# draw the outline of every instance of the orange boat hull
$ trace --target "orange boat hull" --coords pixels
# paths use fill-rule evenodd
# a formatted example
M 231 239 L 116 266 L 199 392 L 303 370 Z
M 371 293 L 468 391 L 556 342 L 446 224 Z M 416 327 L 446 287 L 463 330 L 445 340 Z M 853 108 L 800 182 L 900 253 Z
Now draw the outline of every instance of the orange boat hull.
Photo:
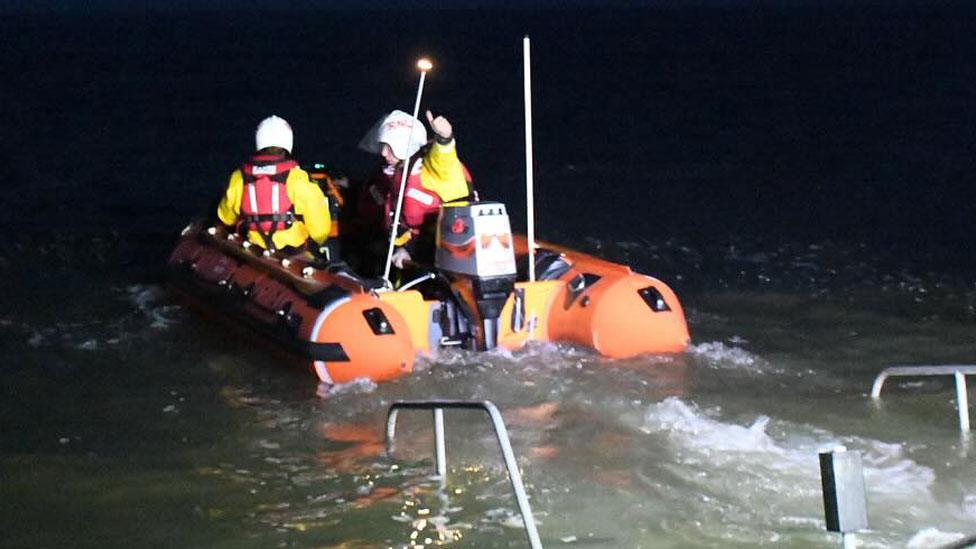
M 219 229 L 191 226 L 183 235 L 168 262 L 173 283 L 178 289 L 239 323 L 253 327 L 304 358 L 321 382 L 342 383 L 361 377 L 383 382 L 411 372 L 416 354 L 429 354 L 443 345 L 459 343 L 444 336 L 445 303 L 419 290 L 374 292 L 349 271 L 335 272 L 315 267 L 311 258 L 300 255 L 284 259 L 259 256 L 244 248 L 237 239 Z M 497 344 L 514 350 L 530 341 L 566 342 L 591 348 L 609 358 L 625 358 L 643 354 L 677 353 L 685 350 L 690 340 L 683 309 L 674 292 L 660 280 L 633 272 L 627 267 L 553 245 L 539 243 L 552 255 L 559 254 L 561 269 L 548 272 L 544 280 L 518 282 L 501 309 L 497 334 Z M 480 324 L 472 298 L 458 285 L 452 289 L 469 330 L 468 341 L 475 341 Z M 516 254 L 525 260 L 525 239 L 515 238 Z

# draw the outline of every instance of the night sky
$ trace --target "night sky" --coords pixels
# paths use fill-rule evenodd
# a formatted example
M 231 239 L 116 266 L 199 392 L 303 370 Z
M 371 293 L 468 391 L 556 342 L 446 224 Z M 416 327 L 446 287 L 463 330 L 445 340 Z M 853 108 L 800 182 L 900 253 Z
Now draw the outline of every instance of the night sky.
M 375 10 L 417 10 L 502 9 L 556 9 L 565 10 L 601 8 L 656 9 L 712 8 L 725 9 L 744 9 L 798 7 L 823 9 L 880 7 L 886 9 L 894 7 L 939 7 L 965 6 L 966 2 L 909 0 L 609 0 L 424 0 L 167 0 L 142 0 L 137 2 L 121 0 L 4 0 L 0 5 L 0 11 L 19 12 L 94 12 L 103 11 L 126 12 L 155 11 L 262 10 L 284 11 L 335 10 L 352 11 Z
M 435 2 L 127 2 L 104 0 L 88 2 L 5 2 L 1 8 L 9 14 L 3 70 L 11 78 L 2 91 L 7 165 L 28 181 L 27 193 L 9 198 L 28 202 L 22 210 L 50 214 L 45 185 L 67 186 L 80 222 L 140 231 L 145 225 L 119 214 L 127 208 L 162 207 L 153 229 L 166 234 L 211 201 L 250 143 L 255 122 L 274 111 L 292 120 L 305 159 L 323 159 L 353 173 L 373 161 L 354 148 L 361 134 L 385 109 L 409 107 L 416 82 L 411 64 L 418 54 L 432 55 L 437 63 L 425 101 L 458 121 L 462 155 L 489 196 L 505 200 L 519 214 L 522 171 L 520 37 L 530 32 L 535 44 L 537 176 L 543 189 L 554 189 L 539 215 L 543 226 L 558 228 L 571 222 L 588 235 L 624 240 L 634 233 L 671 234 L 711 240 L 747 233 L 801 240 L 845 239 L 957 266 L 973 262 L 967 253 L 974 198 L 969 183 L 974 169 L 973 80 L 976 75 L 972 9 L 959 3 L 678 1 L 612 3 L 609 11 L 604 2 L 452 2 L 448 11 Z M 108 204 L 88 200 L 90 187 L 118 189 Z M 281 74 L 285 85 L 257 83 L 268 74 Z M 132 187 L 130 178 L 153 178 L 155 185 Z M 79 173 L 76 167 L 94 158 L 107 159 Z M 188 182 L 187 172 L 207 183 Z M 26 166 L 44 166 L 42 176 Z

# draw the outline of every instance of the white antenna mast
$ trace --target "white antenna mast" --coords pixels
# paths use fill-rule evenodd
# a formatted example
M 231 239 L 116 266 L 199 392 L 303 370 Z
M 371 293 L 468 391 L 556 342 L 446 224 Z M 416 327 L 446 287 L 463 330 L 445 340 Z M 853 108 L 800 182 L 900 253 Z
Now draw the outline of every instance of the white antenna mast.
M 531 92 L 530 47 L 530 40 L 527 34 L 523 39 L 523 65 L 525 120 L 525 146 L 526 168 L 526 202 L 527 224 L 528 266 L 529 281 L 535 282 L 535 247 L 533 158 Z
M 403 162 L 401 178 L 394 217 L 392 221 L 391 231 L 383 278 L 388 288 L 393 288 L 389 278 L 397 231 L 402 208 L 404 190 L 411 166 L 409 155 Z M 417 121 L 426 74 L 432 69 L 432 62 L 424 57 L 417 61 L 417 67 L 421 72 L 412 118 L 407 141 L 408 148 L 413 135 L 413 126 Z

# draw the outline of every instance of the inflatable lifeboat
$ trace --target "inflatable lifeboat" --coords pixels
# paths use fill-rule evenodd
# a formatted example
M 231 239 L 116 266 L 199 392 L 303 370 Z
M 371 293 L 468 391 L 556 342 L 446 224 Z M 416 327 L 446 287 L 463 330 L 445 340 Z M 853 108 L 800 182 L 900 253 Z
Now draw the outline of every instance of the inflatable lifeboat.
M 434 265 L 411 269 L 411 278 L 395 289 L 374 279 L 363 278 L 341 261 L 326 261 L 305 253 L 287 257 L 265 256 L 238 236 L 222 228 L 194 222 L 184 230 L 168 262 L 172 286 L 195 301 L 278 342 L 307 362 L 322 383 L 343 383 L 363 376 L 379 383 L 411 372 L 416 354 L 430 354 L 449 346 L 484 351 L 499 346 L 515 350 L 530 341 L 566 342 L 588 347 L 609 358 L 624 358 L 638 355 L 683 352 L 690 340 L 682 307 L 673 291 L 660 280 L 631 271 L 629 267 L 538 241 L 534 256 L 535 280 L 528 280 L 528 247 L 524 238 L 512 235 L 505 205 L 495 202 L 475 202 L 442 206 L 437 229 Z

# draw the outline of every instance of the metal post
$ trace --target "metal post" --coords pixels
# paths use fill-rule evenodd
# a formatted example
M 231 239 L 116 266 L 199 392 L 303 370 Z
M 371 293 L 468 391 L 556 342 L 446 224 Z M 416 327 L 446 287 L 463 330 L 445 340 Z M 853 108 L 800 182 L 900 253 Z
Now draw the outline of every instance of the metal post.
M 957 403 L 960 427 L 961 431 L 966 432 L 970 431 L 970 421 L 968 407 L 968 392 L 965 375 L 964 373 L 957 371 L 954 374 L 956 386 Z
M 853 534 L 868 527 L 866 496 L 863 477 L 862 461 L 859 452 L 849 451 L 843 446 L 839 446 L 830 451 L 820 453 L 819 455 L 826 527 L 828 531 L 842 533 L 843 548 L 850 549 L 856 547 L 856 539 Z
M 444 418 L 443 408 L 435 408 L 433 411 L 435 439 L 435 463 L 437 474 L 442 483 L 446 483 L 446 476 L 447 472 Z
M 392 454 L 394 450 L 394 445 L 399 408 L 391 407 L 388 412 L 386 424 L 386 450 L 387 454 Z

